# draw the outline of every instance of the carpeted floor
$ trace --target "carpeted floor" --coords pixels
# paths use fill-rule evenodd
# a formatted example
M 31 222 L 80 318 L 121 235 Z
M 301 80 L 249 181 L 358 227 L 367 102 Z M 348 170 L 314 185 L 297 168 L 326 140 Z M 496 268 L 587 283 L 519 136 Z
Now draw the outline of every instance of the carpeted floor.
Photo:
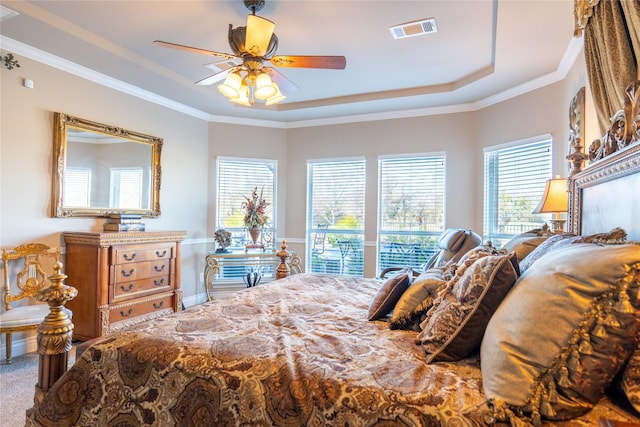
M 37 353 L 33 352 L 14 357 L 11 365 L 0 364 L 0 425 L 3 427 L 23 427 L 25 423 L 25 413 L 28 408 L 32 407 L 36 384 L 38 379 L 38 357 Z M 69 365 L 70 367 L 75 359 L 75 346 L 73 346 L 69 356 Z

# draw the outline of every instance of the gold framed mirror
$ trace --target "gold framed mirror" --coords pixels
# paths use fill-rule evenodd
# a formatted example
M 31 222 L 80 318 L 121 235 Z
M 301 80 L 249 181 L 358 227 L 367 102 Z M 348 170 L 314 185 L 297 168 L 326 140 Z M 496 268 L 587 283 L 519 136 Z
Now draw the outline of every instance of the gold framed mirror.
M 160 215 L 161 159 L 162 139 L 152 136 L 72 116 L 64 113 L 54 113 L 53 182 L 52 195 L 52 216 L 57 217 L 106 217 L 114 213 L 128 213 L 139 214 L 146 217 L 156 217 Z

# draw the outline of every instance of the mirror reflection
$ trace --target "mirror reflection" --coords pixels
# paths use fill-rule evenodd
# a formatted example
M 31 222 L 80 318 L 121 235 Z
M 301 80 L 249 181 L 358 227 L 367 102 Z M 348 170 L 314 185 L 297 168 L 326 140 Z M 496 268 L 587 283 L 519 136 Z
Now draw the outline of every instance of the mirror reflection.
M 55 168 L 56 176 L 54 180 L 54 216 L 62 217 L 75 216 L 107 216 L 112 213 L 139 213 L 145 216 L 159 216 L 160 160 L 161 139 L 62 114 L 56 112 L 55 147 Z

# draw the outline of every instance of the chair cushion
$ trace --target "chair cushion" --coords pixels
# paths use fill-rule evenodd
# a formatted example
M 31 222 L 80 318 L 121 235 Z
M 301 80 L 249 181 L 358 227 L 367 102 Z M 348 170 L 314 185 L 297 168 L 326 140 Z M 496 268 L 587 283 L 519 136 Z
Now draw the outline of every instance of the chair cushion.
M 48 304 L 38 304 L 34 305 L 31 305 L 16 307 L 0 314 L 0 327 L 6 328 L 11 327 L 18 327 L 32 325 L 36 325 L 42 322 L 42 321 L 50 311 Z

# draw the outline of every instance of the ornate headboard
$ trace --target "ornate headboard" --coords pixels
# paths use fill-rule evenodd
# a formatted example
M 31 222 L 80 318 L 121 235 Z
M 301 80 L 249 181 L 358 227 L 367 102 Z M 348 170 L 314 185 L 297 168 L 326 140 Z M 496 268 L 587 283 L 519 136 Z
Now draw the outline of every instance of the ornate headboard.
M 569 231 L 578 234 L 591 234 L 609 231 L 616 227 L 621 227 L 628 233 L 628 239 L 640 241 L 640 113 L 639 108 L 640 80 L 629 85 L 625 92 L 627 96 L 624 109 L 617 112 L 612 119 L 612 125 L 602 138 L 593 142 L 589 150 L 590 165 L 581 171 L 577 171 L 570 177 L 569 184 L 570 197 L 569 204 Z

